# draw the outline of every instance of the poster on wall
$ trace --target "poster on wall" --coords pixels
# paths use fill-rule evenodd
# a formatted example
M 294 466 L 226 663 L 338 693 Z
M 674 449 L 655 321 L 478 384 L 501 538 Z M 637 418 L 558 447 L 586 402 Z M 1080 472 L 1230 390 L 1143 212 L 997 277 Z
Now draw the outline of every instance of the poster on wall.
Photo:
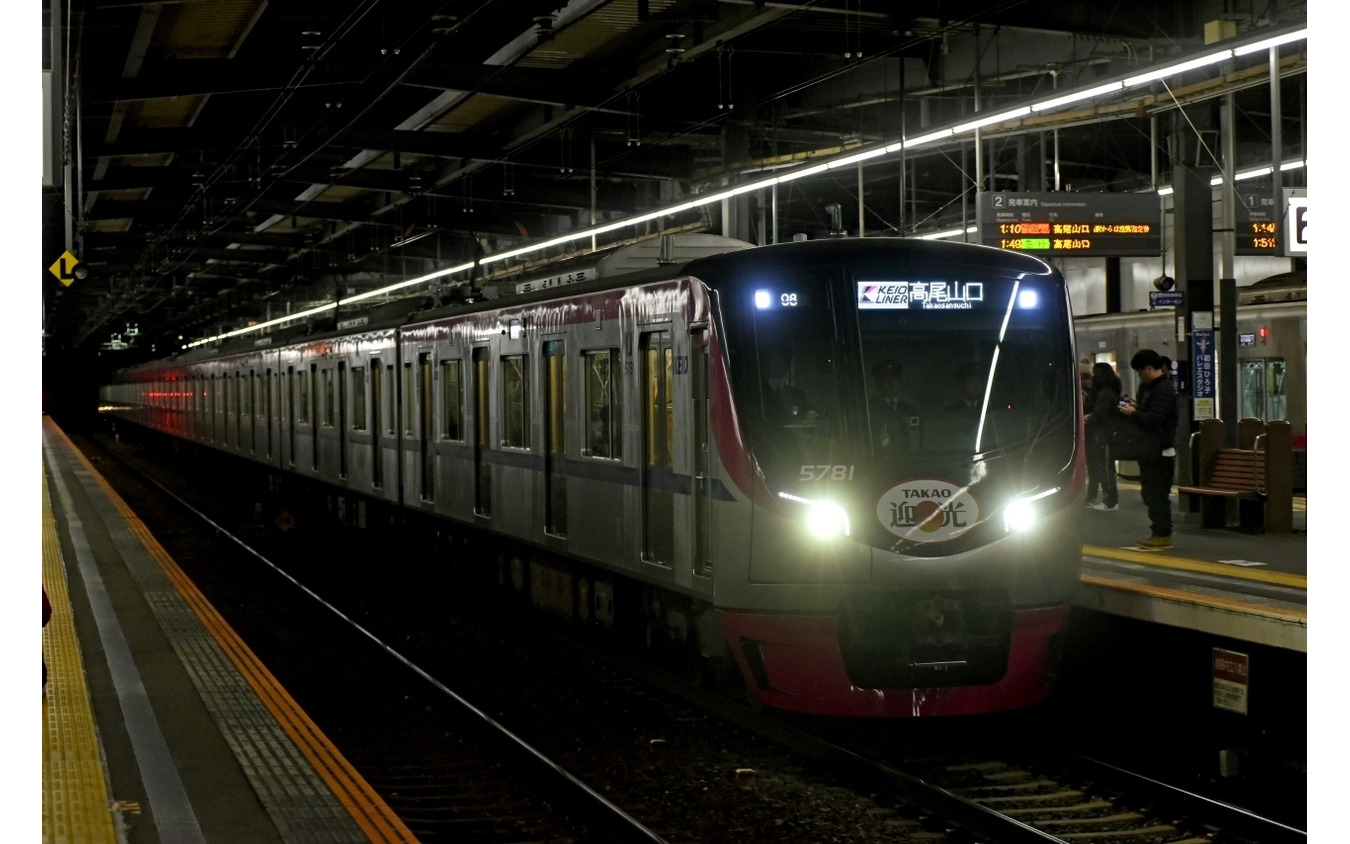
M 1198 420 L 1215 418 L 1215 403 L 1216 359 L 1214 344 L 1214 330 L 1193 330 L 1192 335 L 1192 359 L 1193 419 Z

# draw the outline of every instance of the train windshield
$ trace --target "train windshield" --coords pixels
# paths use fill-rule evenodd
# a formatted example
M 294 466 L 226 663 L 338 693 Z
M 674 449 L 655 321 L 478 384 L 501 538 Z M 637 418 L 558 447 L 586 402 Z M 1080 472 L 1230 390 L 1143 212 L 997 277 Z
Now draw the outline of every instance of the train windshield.
M 1072 453 L 1076 406 L 1072 340 L 1063 281 L 1050 272 L 1030 276 L 1020 259 L 1005 269 L 996 259 L 977 264 L 899 263 L 872 249 L 858 260 L 826 266 L 799 261 L 760 265 L 723 291 L 723 313 L 744 326 L 728 326 L 733 389 L 756 458 L 770 483 L 781 489 L 818 472 L 838 472 L 840 466 L 883 465 L 892 478 L 1033 447 L 1050 434 L 1059 445 L 1040 467 L 1059 469 Z

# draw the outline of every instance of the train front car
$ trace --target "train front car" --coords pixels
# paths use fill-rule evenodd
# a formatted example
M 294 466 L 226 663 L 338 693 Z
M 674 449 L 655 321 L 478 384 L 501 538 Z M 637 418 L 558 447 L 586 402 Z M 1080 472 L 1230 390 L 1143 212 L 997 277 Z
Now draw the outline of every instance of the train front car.
M 826 715 L 891 717 L 975 714 L 1026 707 L 1047 699 L 1058 643 L 1079 578 L 1083 453 L 1072 325 L 1065 282 L 1057 270 L 1032 257 L 976 246 L 893 239 L 793 243 L 726 256 L 687 269 L 716 292 L 729 396 L 712 396 L 721 460 L 751 515 L 747 542 L 727 537 L 721 548 L 744 550 L 718 559 L 715 599 L 731 651 L 758 702 L 783 710 Z

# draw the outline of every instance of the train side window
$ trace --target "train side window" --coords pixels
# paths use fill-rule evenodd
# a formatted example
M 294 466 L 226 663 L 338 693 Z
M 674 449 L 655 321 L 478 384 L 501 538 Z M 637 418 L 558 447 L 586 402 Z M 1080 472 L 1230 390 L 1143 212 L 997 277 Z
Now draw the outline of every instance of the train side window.
M 464 441 L 463 418 L 463 375 L 462 360 L 441 360 L 441 397 L 442 439 L 460 441 Z
M 309 413 L 310 402 L 309 391 L 309 373 L 302 369 L 295 373 L 298 386 L 298 398 L 296 410 L 296 420 L 303 424 L 309 424 Z
M 566 415 L 567 373 L 564 341 L 555 340 L 544 343 L 544 357 L 545 399 L 546 448 L 551 454 L 563 455 L 566 450 Z
M 313 405 L 309 412 L 313 423 L 311 427 L 310 446 L 310 467 L 317 472 L 320 465 L 320 450 L 319 445 L 320 439 L 317 429 L 321 420 L 319 403 L 320 399 L 320 384 L 318 364 L 310 364 L 309 371 L 311 388 L 310 395 Z
M 405 361 L 404 366 L 403 393 L 403 431 L 405 436 L 411 437 L 414 433 L 415 405 L 415 385 L 413 364 Z
M 362 367 L 352 367 L 350 371 L 350 390 L 352 409 L 351 428 L 355 431 L 365 431 L 367 427 L 366 380 L 366 369 Z
M 585 453 L 591 456 L 615 459 L 622 458 L 621 418 L 621 396 L 620 383 L 616 377 L 619 370 L 619 349 L 587 351 L 583 353 L 585 376 L 585 404 L 587 411 L 587 421 Z
M 288 366 L 284 378 L 286 392 L 284 408 L 287 418 L 287 428 L 288 462 L 291 466 L 295 466 L 296 438 L 296 391 L 297 375 L 294 366 Z
M 323 411 L 322 424 L 326 427 L 333 427 L 335 423 L 335 387 L 333 369 L 323 369 Z
M 277 378 L 270 368 L 265 371 L 261 384 L 263 409 L 262 414 L 266 432 L 266 453 L 269 458 L 273 456 L 273 446 L 274 390 Z
M 245 410 L 244 405 L 244 382 L 242 373 L 236 373 L 234 381 L 234 403 L 236 428 L 234 445 L 236 449 L 242 448 L 243 434 L 243 422 Z
M 503 446 L 527 449 L 531 447 L 530 436 L 528 357 L 524 355 L 515 355 L 502 357 Z
M 385 433 L 390 436 L 396 435 L 397 427 L 395 408 L 395 389 L 382 390 L 382 399 L 381 412 L 385 421 Z M 384 370 L 386 378 L 384 382 L 396 388 L 394 364 L 387 364 Z
M 646 407 L 644 411 L 646 457 L 649 467 L 667 467 L 673 464 L 673 424 L 674 412 L 672 391 L 673 377 L 673 351 L 670 347 L 667 332 L 659 332 L 644 336 L 644 368 L 643 372 Z

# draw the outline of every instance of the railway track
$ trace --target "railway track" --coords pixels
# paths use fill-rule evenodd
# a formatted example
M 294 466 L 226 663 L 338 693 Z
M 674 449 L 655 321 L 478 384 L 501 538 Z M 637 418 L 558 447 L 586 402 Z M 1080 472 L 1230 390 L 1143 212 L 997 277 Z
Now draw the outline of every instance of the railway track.
M 1037 842 L 1149 842 L 1153 844 L 1266 844 L 1307 839 L 1296 831 L 1115 770 L 1044 753 L 1028 762 L 1012 748 L 973 756 L 979 735 L 917 741 L 914 725 L 881 725 L 865 734 L 752 713 L 722 696 L 691 687 L 640 658 L 467 592 L 456 556 L 403 537 L 396 555 L 437 561 L 421 567 L 399 564 L 369 536 L 303 531 L 275 532 L 250 520 L 232 489 L 189 489 L 193 507 L 212 508 L 210 532 L 248 534 L 258 573 L 241 579 L 239 558 L 221 559 L 226 542 L 204 542 L 184 517 L 154 528 L 180 540 L 170 553 L 205 545 L 201 560 L 181 561 L 256 649 L 338 746 L 424 841 L 591 840 Z M 116 452 L 172 484 L 172 467 L 144 462 L 123 444 Z M 259 565 L 261 557 L 285 558 L 285 575 Z M 287 598 L 304 590 L 325 600 Z M 430 588 L 409 590 L 414 574 Z
M 220 521 L 222 513 L 208 513 L 173 492 L 140 468 L 81 439 L 78 443 L 184 569 L 335 744 L 423 842 L 453 841 L 660 842 L 662 838 L 452 689 L 415 667 L 391 644 L 398 632 L 362 623 L 380 620 L 372 605 L 351 604 L 339 609 L 309 585 L 239 536 L 243 532 Z M 314 554 L 299 554 L 289 560 L 301 566 L 315 562 Z

